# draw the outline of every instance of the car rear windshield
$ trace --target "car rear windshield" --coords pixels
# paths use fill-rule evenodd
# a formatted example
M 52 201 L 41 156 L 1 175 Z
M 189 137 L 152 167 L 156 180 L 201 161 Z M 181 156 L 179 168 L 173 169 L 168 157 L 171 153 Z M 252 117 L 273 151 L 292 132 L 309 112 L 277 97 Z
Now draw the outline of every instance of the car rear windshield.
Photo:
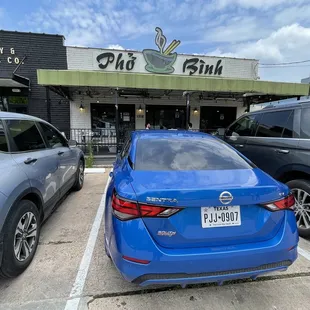
M 149 171 L 154 170 L 158 171 L 175 170 L 222 170 L 245 169 L 252 169 L 252 166 L 224 142 L 209 138 L 185 138 L 177 138 L 173 139 L 142 139 L 137 141 L 137 146 L 135 166 L 135 170 L 140 170 Z

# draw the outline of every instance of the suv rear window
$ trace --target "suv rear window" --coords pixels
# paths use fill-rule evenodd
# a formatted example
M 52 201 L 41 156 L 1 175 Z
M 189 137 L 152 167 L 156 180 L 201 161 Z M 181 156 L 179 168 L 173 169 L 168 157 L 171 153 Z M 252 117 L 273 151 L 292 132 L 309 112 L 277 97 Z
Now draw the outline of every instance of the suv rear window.
M 1 119 L 0 121 L 0 152 L 8 152 L 8 148 L 7 141 L 4 130 L 3 125 Z
M 252 169 L 251 165 L 246 161 L 225 143 L 214 139 L 206 138 L 177 138 L 173 139 L 142 139 L 137 141 L 137 145 L 135 166 L 135 170 L 153 171 L 182 170 L 221 170 L 244 169 Z

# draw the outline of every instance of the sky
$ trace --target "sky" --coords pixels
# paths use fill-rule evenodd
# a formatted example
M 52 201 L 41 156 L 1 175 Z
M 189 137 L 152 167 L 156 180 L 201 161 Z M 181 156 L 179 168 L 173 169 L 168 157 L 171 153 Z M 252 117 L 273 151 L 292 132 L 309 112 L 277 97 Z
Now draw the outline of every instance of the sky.
M 302 62 L 310 59 L 310 0 L 128 0 L 0 0 L 0 29 L 44 33 L 61 34 L 65 36 L 65 45 L 140 50 L 154 47 L 155 26 L 161 27 L 168 41 L 175 39 L 181 40 L 181 44 L 177 49 L 177 53 L 198 54 L 258 59 L 260 63 L 259 75 L 262 80 L 293 82 L 300 82 L 301 78 L 310 77 L 310 62 Z M 277 65 L 292 62 L 294 64 Z

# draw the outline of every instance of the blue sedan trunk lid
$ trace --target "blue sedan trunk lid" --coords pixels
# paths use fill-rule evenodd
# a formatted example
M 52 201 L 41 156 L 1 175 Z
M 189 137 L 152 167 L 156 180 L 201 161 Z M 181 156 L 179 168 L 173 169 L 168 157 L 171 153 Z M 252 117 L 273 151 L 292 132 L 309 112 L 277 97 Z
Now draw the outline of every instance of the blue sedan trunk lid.
M 288 194 L 288 189 L 258 169 L 181 171 L 131 171 L 132 185 L 137 197 L 137 201 L 141 204 L 146 203 L 150 204 L 163 205 L 170 207 L 181 207 L 181 211 L 167 218 L 142 218 L 151 236 L 160 246 L 170 248 L 184 248 L 233 245 L 263 241 L 273 238 L 281 227 L 286 211 L 271 212 L 262 207 L 261 204 L 277 200 Z M 202 221 L 202 208 L 212 208 L 221 206 L 240 206 L 240 211 L 239 215 L 241 220 L 239 226 L 220 226 L 203 228 Z M 227 205 L 220 202 L 219 197 L 225 190 L 232 195 L 233 200 Z M 224 212 L 226 208 L 218 208 Z M 219 210 L 218 217 L 223 214 Z

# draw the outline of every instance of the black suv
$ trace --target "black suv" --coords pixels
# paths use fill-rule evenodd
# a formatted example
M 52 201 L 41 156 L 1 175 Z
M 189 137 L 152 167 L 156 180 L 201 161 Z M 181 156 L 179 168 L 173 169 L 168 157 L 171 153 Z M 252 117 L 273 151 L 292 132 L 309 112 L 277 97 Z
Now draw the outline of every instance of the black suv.
M 292 190 L 296 198 L 296 206 L 295 213 L 299 230 L 299 234 L 304 237 L 310 237 L 310 97 L 302 97 L 294 100 L 291 99 L 274 102 L 259 111 L 248 113 L 242 116 L 229 126 L 225 131 L 224 140 L 230 144 L 247 157 L 260 168 L 278 180 L 288 185 Z

